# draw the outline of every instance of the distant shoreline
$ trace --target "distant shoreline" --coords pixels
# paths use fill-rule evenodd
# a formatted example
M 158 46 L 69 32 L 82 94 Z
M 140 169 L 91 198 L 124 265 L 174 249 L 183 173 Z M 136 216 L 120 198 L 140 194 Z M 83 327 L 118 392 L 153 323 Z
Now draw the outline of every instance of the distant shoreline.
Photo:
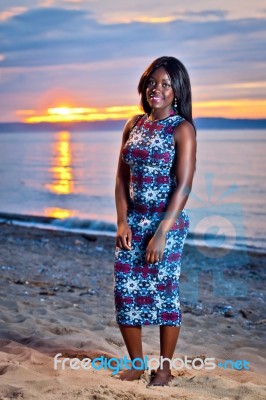
M 104 120 L 106 121 L 76 122 L 69 122 L 51 123 L 47 122 L 37 123 L 11 122 L 4 122 L 0 123 L 0 133 L 25 132 L 48 131 L 52 131 L 60 129 L 70 129 L 76 131 L 98 131 L 107 130 L 111 131 L 115 130 L 122 129 L 126 121 L 127 120 Z M 266 129 L 266 119 L 240 119 L 218 118 L 195 118 L 195 122 L 197 129 L 209 129 L 226 130 L 231 129 L 235 130 L 240 129 Z

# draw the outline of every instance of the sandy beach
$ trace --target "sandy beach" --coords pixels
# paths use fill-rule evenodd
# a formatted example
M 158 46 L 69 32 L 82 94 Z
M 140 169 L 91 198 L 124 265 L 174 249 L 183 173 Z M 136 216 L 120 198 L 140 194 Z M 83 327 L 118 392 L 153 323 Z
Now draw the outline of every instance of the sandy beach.
M 110 369 L 91 370 L 54 369 L 54 355 L 61 353 L 62 357 L 77 358 L 115 357 L 119 358 L 127 355 L 115 317 L 113 298 L 113 272 L 114 238 L 105 236 L 88 235 L 17 226 L 3 222 L 0 228 L 0 269 L 1 273 L 0 290 L 0 376 L 0 399 L 112 399 L 185 399 L 196 400 L 226 399 L 261 400 L 266 398 L 265 373 L 265 324 L 265 255 L 233 251 L 226 257 L 207 258 L 205 250 L 186 245 L 184 250 L 180 285 L 183 315 L 183 323 L 175 354 L 176 358 L 203 358 L 213 357 L 219 364 L 229 360 L 247 360 L 249 368 L 234 369 L 217 366 L 214 370 L 173 369 L 172 373 L 175 377 L 169 387 L 146 388 L 150 372 L 145 372 L 139 381 L 123 382 L 116 378 Z M 159 326 L 143 326 L 144 354 L 150 358 L 159 356 Z M 231 282 L 238 282 L 244 291 L 231 295 L 235 285 Z M 197 280 L 198 296 L 195 296 L 195 281 L 191 278 L 192 270 Z M 217 270 L 223 271 L 223 281 L 219 281 Z

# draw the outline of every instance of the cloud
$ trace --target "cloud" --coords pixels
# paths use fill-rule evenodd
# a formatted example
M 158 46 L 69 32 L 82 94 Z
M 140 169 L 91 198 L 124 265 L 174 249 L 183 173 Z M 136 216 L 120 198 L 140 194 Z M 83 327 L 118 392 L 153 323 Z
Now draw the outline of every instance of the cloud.
M 27 9 L 26 7 L 12 7 L 8 9 L 1 12 L 0 13 L 0 21 L 4 21 L 9 19 L 17 15 L 24 13 Z
M 111 0 L 105 1 L 85 0 L 80 3 L 70 3 L 65 0 L 53 0 L 53 6 L 66 8 L 69 7 L 83 10 L 85 12 L 88 10 L 92 11 L 97 21 L 101 23 L 118 23 L 138 21 L 149 18 L 151 21 L 158 18 L 171 18 L 174 16 L 188 21 L 199 20 L 204 21 L 208 20 L 227 19 L 236 20 L 234 19 L 259 18 L 263 16 L 263 8 L 265 8 L 265 0 L 253 0 L 252 2 L 245 0 L 226 1 L 217 3 L 212 0 L 191 0 L 187 3 L 170 0 L 159 1 L 149 0 L 136 0 L 132 1 L 128 0 Z M 220 9 L 213 9 L 214 3 Z
M 0 70 L 1 74 L 0 89 L 5 95 L 5 101 L 18 106 L 20 97 L 29 101 L 31 93 L 35 98 L 53 88 L 67 88 L 68 92 L 76 93 L 81 104 L 89 106 L 135 104 L 138 100 L 136 88 L 139 77 L 147 65 L 154 59 L 162 55 L 172 55 L 180 58 L 188 68 L 191 78 L 194 96 L 197 101 L 209 98 L 249 98 L 262 97 L 262 88 L 252 86 L 252 82 L 265 82 L 265 54 L 264 50 L 265 18 L 225 19 L 226 15 L 225 11 L 209 10 L 196 10 L 191 12 L 192 18 L 199 17 L 199 19 L 190 21 L 179 17 L 172 21 L 152 24 L 148 22 L 112 23 L 100 23 L 92 12 L 82 9 L 43 7 L 29 9 L 22 13 L 9 18 L 0 23 L 1 52 L 0 61 Z M 26 106 L 21 104 L 17 108 L 34 108 L 34 101 Z M 217 19 L 208 20 L 209 15 Z M 249 87 L 245 86 L 246 81 L 250 83 Z
M 161 53 L 182 54 L 196 62 L 196 66 L 202 64 L 205 54 L 208 58 L 207 64 L 211 65 L 210 56 L 215 64 L 215 58 L 223 62 L 238 58 L 239 60 L 248 59 L 251 50 L 254 58 L 260 58 L 264 47 L 261 34 L 265 33 L 265 19 L 254 19 L 199 22 L 198 21 L 190 22 L 176 19 L 175 21 L 158 24 L 151 24 L 143 22 L 134 22 L 127 24 L 100 24 L 92 17 L 91 13 L 78 10 L 71 10 L 55 8 L 41 8 L 39 9 L 29 10 L 2 23 L 0 30 L 3 44 L 1 50 L 5 57 L 0 66 L 38 66 L 88 62 L 121 58 L 131 56 L 152 56 L 155 48 Z M 199 62 L 193 57 L 193 53 L 200 54 Z
M 212 9 L 214 10 L 207 9 L 209 10 L 205 10 L 197 11 L 188 10 L 183 14 L 189 16 L 209 17 L 216 17 L 222 19 L 223 19 L 228 15 L 228 11 L 224 10 L 218 10 Z

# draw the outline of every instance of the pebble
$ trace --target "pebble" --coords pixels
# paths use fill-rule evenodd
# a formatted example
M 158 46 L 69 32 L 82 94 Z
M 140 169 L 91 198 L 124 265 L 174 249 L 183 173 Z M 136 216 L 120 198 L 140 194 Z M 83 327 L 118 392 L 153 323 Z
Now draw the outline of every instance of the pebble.
M 98 251 L 102 251 L 105 249 L 101 246 L 96 246 L 96 250 Z
M 233 310 L 229 309 L 230 310 L 226 310 L 224 313 L 224 316 L 227 317 L 234 317 L 234 315 Z
M 15 284 L 19 284 L 23 285 L 24 283 L 25 282 L 20 279 L 18 279 L 14 281 Z
M 221 314 L 222 314 L 226 317 L 233 317 L 234 315 L 232 308 L 232 306 L 220 305 L 218 304 L 213 307 L 213 311 L 218 313 Z
M 52 296 L 53 296 L 56 294 L 52 291 L 42 291 L 38 293 L 40 294 L 38 295 Z
M 3 265 L 1 268 L 3 270 L 11 270 L 12 268 L 12 267 Z M 15 267 L 13 267 L 13 268 L 14 268 Z
M 92 295 L 96 294 L 95 290 L 94 289 L 90 289 L 85 292 L 83 292 L 79 294 L 80 296 L 85 295 Z

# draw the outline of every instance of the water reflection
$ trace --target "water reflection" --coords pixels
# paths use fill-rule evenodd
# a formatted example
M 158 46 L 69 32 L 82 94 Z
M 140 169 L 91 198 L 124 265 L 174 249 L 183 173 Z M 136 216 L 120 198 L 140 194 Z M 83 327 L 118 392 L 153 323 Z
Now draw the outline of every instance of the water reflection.
M 52 152 L 51 163 L 52 165 L 49 171 L 52 177 L 52 182 L 45 185 L 46 188 L 53 193 L 61 195 L 65 195 L 69 194 L 74 193 L 74 180 L 72 164 L 72 152 L 70 138 L 71 140 L 71 135 L 69 131 L 60 131 L 56 133 L 56 139 L 52 146 Z M 69 217 L 73 215 L 73 210 L 62 209 L 55 207 L 53 208 L 48 208 L 45 210 L 45 214 L 52 217 L 59 218 L 65 218 Z
M 74 192 L 74 186 L 72 162 L 72 158 L 70 138 L 70 132 L 66 131 L 61 131 L 56 134 L 56 141 L 53 145 L 52 154 L 52 166 L 49 171 L 52 175 L 53 179 L 52 183 L 47 184 L 46 187 L 52 192 L 58 194 L 69 194 Z
M 63 219 L 71 217 L 77 214 L 75 212 L 74 210 L 71 210 L 59 208 L 53 207 L 55 208 L 45 208 L 44 212 L 45 216 L 46 216 L 58 219 Z

